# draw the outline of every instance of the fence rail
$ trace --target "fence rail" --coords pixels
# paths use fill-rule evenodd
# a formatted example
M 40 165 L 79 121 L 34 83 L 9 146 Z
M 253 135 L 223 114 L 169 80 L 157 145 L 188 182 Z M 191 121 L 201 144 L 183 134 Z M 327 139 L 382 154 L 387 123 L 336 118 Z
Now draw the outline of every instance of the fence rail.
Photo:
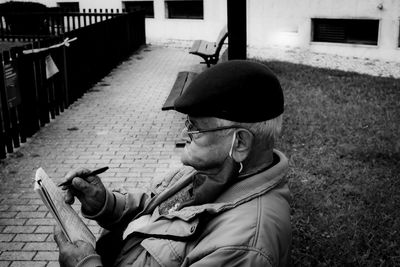
M 0 54 L 0 158 L 5 158 L 7 154 L 12 152 L 42 127 L 62 112 L 72 103 L 81 96 L 121 61 L 125 59 L 141 46 L 145 44 L 145 31 L 144 12 L 139 12 L 128 13 L 72 30 L 60 36 L 56 36 L 13 48 L 9 51 L 5 51 Z M 64 45 L 47 49 L 43 49 L 62 42 L 66 38 L 72 39 L 76 37 L 76 41 L 70 43 L 69 48 Z M 40 48 L 43 50 L 31 50 Z
M 118 9 L 98 9 L 89 9 L 87 10 L 83 9 L 83 12 L 67 12 L 57 11 L 35 12 L 17 12 L 0 13 L 0 39 L 11 41 L 17 40 L 22 41 L 27 41 L 41 39 L 49 37 L 62 35 L 70 31 L 116 17 L 125 13 Z

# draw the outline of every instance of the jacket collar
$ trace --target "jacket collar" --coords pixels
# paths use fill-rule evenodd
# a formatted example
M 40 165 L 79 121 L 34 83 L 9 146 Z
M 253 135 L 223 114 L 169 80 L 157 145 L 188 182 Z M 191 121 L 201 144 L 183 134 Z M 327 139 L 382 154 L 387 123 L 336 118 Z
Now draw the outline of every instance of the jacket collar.
M 270 168 L 264 171 L 249 177 L 241 181 L 234 184 L 225 191 L 216 201 L 217 203 L 224 202 L 231 202 L 240 201 L 240 199 L 245 198 L 249 195 L 256 194 L 260 192 L 268 191 L 280 184 L 285 177 L 288 169 L 288 161 L 284 154 L 278 150 L 274 149 L 274 153 L 279 159 L 278 163 L 274 165 Z
M 196 206 L 189 206 L 177 211 L 172 212 L 167 215 L 159 216 L 169 218 L 178 217 L 186 221 L 191 219 L 201 213 L 205 212 L 205 211 L 211 214 L 216 214 L 235 207 L 241 204 L 249 201 L 257 197 L 266 193 L 286 181 L 285 177 L 288 170 L 288 161 L 284 154 L 278 150 L 274 150 L 274 154 L 279 157 L 279 162 L 270 168 L 262 172 L 236 183 L 230 187 L 220 196 L 219 196 L 215 202 Z

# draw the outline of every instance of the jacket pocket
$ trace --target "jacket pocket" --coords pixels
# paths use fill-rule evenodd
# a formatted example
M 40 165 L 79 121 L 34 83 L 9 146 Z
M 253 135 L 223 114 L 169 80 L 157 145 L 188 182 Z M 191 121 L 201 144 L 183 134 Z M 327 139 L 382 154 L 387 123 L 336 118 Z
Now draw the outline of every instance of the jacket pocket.
M 155 238 L 151 237 L 146 239 L 141 242 L 142 247 L 162 266 L 180 266 L 185 258 L 186 244 L 185 242 L 169 240 L 170 239 L 163 239 Z

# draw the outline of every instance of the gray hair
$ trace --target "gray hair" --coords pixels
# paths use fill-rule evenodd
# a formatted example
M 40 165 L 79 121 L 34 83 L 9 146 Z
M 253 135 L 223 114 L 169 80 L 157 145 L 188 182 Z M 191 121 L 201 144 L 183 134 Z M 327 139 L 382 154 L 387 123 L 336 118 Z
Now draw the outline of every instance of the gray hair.
M 272 148 L 274 141 L 279 137 L 282 127 L 283 114 L 275 118 L 265 121 L 253 123 L 245 123 L 235 122 L 223 119 L 216 118 L 218 126 L 223 126 L 238 125 L 250 131 L 254 134 L 255 142 L 257 144 L 263 144 L 267 146 Z

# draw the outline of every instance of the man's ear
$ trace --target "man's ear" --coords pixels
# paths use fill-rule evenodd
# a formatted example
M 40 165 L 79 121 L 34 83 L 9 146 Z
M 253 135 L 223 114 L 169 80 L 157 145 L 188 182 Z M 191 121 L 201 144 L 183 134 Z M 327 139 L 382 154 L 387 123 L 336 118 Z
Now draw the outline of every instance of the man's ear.
M 233 159 L 237 162 L 242 162 L 247 158 L 250 153 L 253 144 L 254 138 L 253 134 L 248 130 L 246 129 L 238 129 L 236 132 L 236 138 L 232 153 L 232 155 Z

